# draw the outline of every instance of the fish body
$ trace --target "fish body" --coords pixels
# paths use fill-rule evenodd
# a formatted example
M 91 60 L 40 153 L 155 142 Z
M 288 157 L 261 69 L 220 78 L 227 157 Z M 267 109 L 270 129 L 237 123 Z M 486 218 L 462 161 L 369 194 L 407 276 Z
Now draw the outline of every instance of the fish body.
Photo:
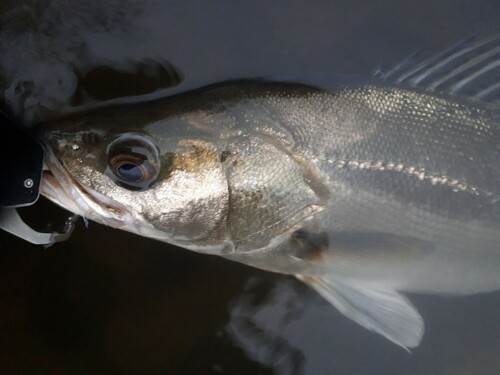
M 304 85 L 287 83 L 237 82 L 212 87 L 146 104 L 105 108 L 46 124 L 44 140 L 49 170 L 44 179 L 42 193 L 60 205 L 89 219 L 199 252 L 213 254 L 271 271 L 291 274 L 310 285 L 348 317 L 404 347 L 418 346 L 423 334 L 423 320 L 402 291 L 438 294 L 467 294 L 500 290 L 500 121 L 499 106 L 406 85 L 377 82 L 332 92 Z

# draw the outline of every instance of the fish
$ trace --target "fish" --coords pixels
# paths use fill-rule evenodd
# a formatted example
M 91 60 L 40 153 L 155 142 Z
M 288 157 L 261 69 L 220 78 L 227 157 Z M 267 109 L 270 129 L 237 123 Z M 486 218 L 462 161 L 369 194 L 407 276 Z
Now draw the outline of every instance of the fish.
M 345 316 L 407 350 L 421 344 L 425 322 L 406 294 L 467 295 L 500 290 L 500 115 L 498 74 L 500 35 L 480 40 L 469 39 L 423 61 L 407 61 L 365 83 L 330 90 L 291 82 L 243 81 L 222 83 L 147 103 L 100 108 L 43 124 L 42 142 L 46 151 L 46 167 L 40 192 L 58 205 L 89 220 L 205 254 L 215 255 L 265 270 L 293 276 L 310 286 Z

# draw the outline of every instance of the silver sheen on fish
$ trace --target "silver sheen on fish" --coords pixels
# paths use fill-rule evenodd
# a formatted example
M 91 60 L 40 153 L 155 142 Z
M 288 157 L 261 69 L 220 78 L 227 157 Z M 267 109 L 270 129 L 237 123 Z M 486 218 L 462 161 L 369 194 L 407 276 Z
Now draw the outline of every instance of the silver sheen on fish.
M 149 103 L 103 108 L 46 124 L 44 136 L 48 169 L 43 176 L 42 193 L 66 209 L 100 223 L 196 251 L 219 256 L 270 271 L 293 275 L 305 282 L 348 317 L 407 349 L 420 344 L 425 327 L 420 315 L 403 292 L 461 295 L 500 290 L 500 222 L 499 195 L 500 109 L 498 103 L 499 84 L 487 75 L 498 78 L 498 36 L 484 40 L 468 42 L 418 64 L 398 67 L 373 82 L 332 92 L 294 83 L 239 82 L 223 84 Z

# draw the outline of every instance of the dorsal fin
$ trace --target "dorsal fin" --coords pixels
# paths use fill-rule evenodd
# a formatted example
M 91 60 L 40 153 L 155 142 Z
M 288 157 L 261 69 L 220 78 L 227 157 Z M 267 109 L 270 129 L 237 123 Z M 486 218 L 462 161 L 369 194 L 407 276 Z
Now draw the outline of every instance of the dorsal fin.
M 500 105 L 500 34 L 496 34 L 487 38 L 477 40 L 473 37 L 468 38 L 443 52 L 430 57 L 420 62 L 416 62 L 414 55 L 396 66 L 386 73 L 378 73 L 379 77 L 384 80 L 432 91 L 442 92 Z

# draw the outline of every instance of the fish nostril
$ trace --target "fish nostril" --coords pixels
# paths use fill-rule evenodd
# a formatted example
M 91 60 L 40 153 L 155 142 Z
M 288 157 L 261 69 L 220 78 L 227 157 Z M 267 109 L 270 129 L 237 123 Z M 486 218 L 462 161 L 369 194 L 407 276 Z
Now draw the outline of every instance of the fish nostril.
M 74 151 L 78 150 L 80 147 L 76 144 L 68 140 L 63 134 L 56 132 L 46 132 L 44 135 L 44 143 L 47 145 L 45 146 L 53 151 L 51 152 L 57 153 L 66 148 L 68 148 Z

